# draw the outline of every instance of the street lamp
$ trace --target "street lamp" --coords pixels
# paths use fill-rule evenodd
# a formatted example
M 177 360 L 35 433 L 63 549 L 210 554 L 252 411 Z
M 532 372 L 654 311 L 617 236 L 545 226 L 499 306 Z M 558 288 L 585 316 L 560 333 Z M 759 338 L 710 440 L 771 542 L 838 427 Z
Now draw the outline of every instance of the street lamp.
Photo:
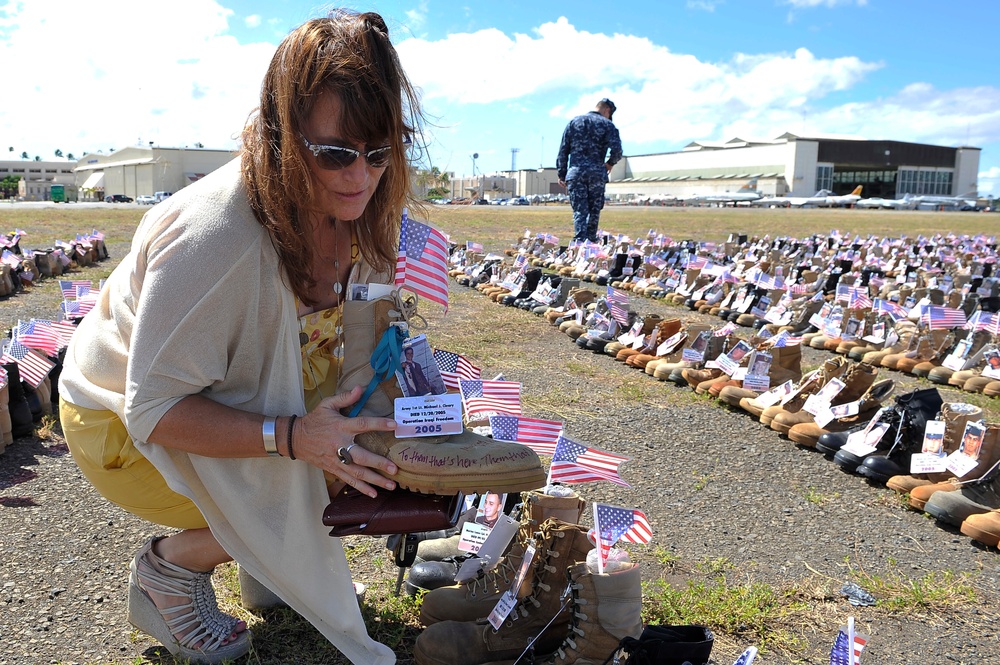
M 476 160 L 477 160 L 479 156 L 478 152 L 476 152 L 471 155 L 472 163 L 472 172 L 473 178 L 476 174 Z

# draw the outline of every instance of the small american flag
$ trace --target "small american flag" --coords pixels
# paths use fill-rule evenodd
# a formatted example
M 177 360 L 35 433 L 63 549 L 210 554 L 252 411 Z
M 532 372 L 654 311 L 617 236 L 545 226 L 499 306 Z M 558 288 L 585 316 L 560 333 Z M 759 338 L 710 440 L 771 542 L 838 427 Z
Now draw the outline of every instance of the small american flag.
M 15 254 L 7 249 L 4 249 L 0 258 L 0 262 L 4 263 L 12 268 L 16 268 L 20 265 L 21 261 L 20 257 Z
M 0 367 L 0 389 L 7 385 L 8 385 L 8 376 L 6 370 Z
M 48 356 L 56 356 L 61 346 L 61 341 L 57 332 L 49 325 L 45 325 L 35 321 L 20 322 L 16 330 L 16 338 L 21 344 L 41 351 Z
M 478 380 L 481 376 L 481 370 L 462 355 L 441 349 L 434 349 L 433 356 L 441 375 L 446 388 L 453 390 L 459 390 L 459 380 Z
M 611 286 L 607 286 L 607 299 L 609 303 L 617 303 L 621 305 L 627 306 L 629 301 L 628 298 L 628 294 L 624 291 L 615 288 Z
M 63 314 L 64 319 L 71 320 L 81 318 L 80 307 L 80 302 L 75 302 L 65 301 L 60 304 L 60 310 Z
M 885 315 L 889 317 L 895 322 L 907 317 L 907 312 L 904 308 L 897 304 L 877 297 L 873 302 L 873 308 L 876 313 Z
M 746 649 L 732 665 L 752 665 L 758 652 L 757 647 L 751 646 Z
M 53 329 L 59 335 L 60 343 L 62 347 L 68 346 L 77 328 L 74 324 L 67 321 L 57 321 L 53 322 L 44 322 L 50 324 Z
M 735 323 L 731 322 L 727 322 L 727 323 L 711 333 L 716 337 L 724 337 L 729 335 L 735 331 L 737 327 Z
M 459 387 L 465 407 L 466 419 L 470 420 L 477 416 L 485 417 L 489 415 L 503 414 L 508 415 L 521 415 L 520 394 L 521 384 L 517 382 L 502 381 L 460 380 Z
M 867 637 L 853 631 L 853 618 L 851 616 L 848 627 L 841 627 L 830 653 L 830 665 L 860 665 L 860 656 L 867 643 Z M 853 634 L 853 646 L 851 638 L 848 634 Z
M 90 236 L 94 240 L 103 241 L 105 238 L 105 233 L 101 232 L 94 228 Z
M 409 219 L 404 209 L 401 231 L 399 251 L 395 275 L 395 285 L 405 285 L 411 288 L 419 295 L 442 305 L 447 313 L 448 303 L 448 295 L 447 266 L 449 242 L 443 233 L 425 224 Z
M 620 325 L 624 328 L 624 327 L 628 326 L 628 310 L 619 303 L 612 301 L 609 306 L 609 310 L 612 318 Z
M 466 250 L 478 253 L 483 253 L 483 245 L 480 243 L 471 241 L 467 241 L 467 245 Z
M 7 363 L 17 363 L 21 378 L 31 386 L 37 388 L 56 365 L 14 339 L 9 344 L 0 357 L 0 362 Z
M 641 511 L 595 503 L 594 521 L 602 568 L 607 561 L 611 549 L 619 540 L 635 543 L 649 543 L 652 535 L 651 528 L 645 515 Z
M 492 435 L 495 440 L 510 441 L 525 444 L 537 453 L 543 455 L 553 455 L 558 438 L 563 428 L 563 422 L 506 415 L 497 415 L 489 418 L 492 431 Z
M 984 330 L 992 332 L 997 329 L 1000 316 L 996 313 L 985 312 L 981 310 L 977 310 L 972 315 L 965 326 L 965 328 L 974 332 L 980 330 Z
M 871 309 L 873 302 L 869 296 L 867 287 L 859 286 L 857 287 L 849 286 L 848 309 Z
M 687 269 L 692 270 L 700 270 L 704 268 L 708 263 L 708 259 L 703 257 L 693 257 L 688 260 Z
M 922 322 L 928 325 L 929 330 L 948 329 L 965 326 L 966 322 L 965 314 L 960 310 L 946 307 L 932 306 L 928 306 L 922 317 Z
M 550 480 L 554 482 L 579 483 L 605 480 L 628 487 L 629 486 L 621 477 L 619 473 L 620 464 L 631 458 L 592 448 L 571 440 L 561 435 L 557 442 L 550 469 Z
M 64 299 L 74 299 L 78 298 L 78 287 L 86 287 L 88 291 L 92 285 L 91 280 L 59 280 L 60 287 Z

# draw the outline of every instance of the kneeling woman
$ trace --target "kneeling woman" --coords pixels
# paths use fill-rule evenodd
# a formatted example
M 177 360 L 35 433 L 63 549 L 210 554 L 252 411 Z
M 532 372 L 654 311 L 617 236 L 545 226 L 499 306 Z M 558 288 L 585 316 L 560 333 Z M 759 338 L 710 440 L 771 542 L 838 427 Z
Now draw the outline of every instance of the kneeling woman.
M 340 11 L 300 26 L 279 45 L 262 86 L 261 105 L 244 130 L 241 157 L 154 207 L 140 222 L 130 252 L 109 278 L 95 309 L 82 321 L 68 352 L 60 384 L 62 424 L 68 444 L 83 473 L 107 499 L 148 521 L 181 531 L 148 541 L 133 558 L 129 583 L 129 620 L 177 654 L 197 662 L 217 662 L 247 653 L 250 635 L 245 623 L 218 611 L 210 581 L 212 567 L 233 559 L 312 623 L 354 663 L 392 663 L 395 655 L 366 635 L 340 540 L 329 538 L 318 520 L 333 491 L 347 484 L 374 496 L 377 489 L 394 489 L 395 464 L 357 446 L 344 464 L 336 453 L 361 432 L 393 430 L 393 420 L 372 417 L 346 418 L 338 410 L 358 400 L 361 389 L 335 395 L 341 345 L 340 309 L 350 281 L 388 283 L 394 265 L 402 210 L 411 191 L 403 137 L 413 136 L 420 118 L 416 97 L 401 68 L 383 20 L 377 14 Z

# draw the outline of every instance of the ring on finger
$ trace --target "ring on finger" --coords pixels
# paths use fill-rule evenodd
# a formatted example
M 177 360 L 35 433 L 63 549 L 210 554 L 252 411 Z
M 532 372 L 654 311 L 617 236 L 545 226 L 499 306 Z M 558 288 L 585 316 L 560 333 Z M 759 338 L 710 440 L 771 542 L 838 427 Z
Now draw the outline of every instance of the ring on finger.
M 338 457 L 341 463 L 345 465 L 349 465 L 353 463 L 353 459 L 350 450 L 357 444 L 351 444 L 345 447 L 340 447 L 337 452 Z

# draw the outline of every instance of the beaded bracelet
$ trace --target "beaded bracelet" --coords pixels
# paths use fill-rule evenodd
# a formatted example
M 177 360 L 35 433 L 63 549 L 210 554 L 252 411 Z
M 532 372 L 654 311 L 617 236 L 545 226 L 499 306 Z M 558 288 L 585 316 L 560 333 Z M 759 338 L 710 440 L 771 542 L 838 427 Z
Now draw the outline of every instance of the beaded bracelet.
M 292 439 L 294 422 L 298 416 L 294 414 L 290 416 L 288 423 L 287 441 L 288 457 L 292 460 L 296 459 L 293 452 Z

